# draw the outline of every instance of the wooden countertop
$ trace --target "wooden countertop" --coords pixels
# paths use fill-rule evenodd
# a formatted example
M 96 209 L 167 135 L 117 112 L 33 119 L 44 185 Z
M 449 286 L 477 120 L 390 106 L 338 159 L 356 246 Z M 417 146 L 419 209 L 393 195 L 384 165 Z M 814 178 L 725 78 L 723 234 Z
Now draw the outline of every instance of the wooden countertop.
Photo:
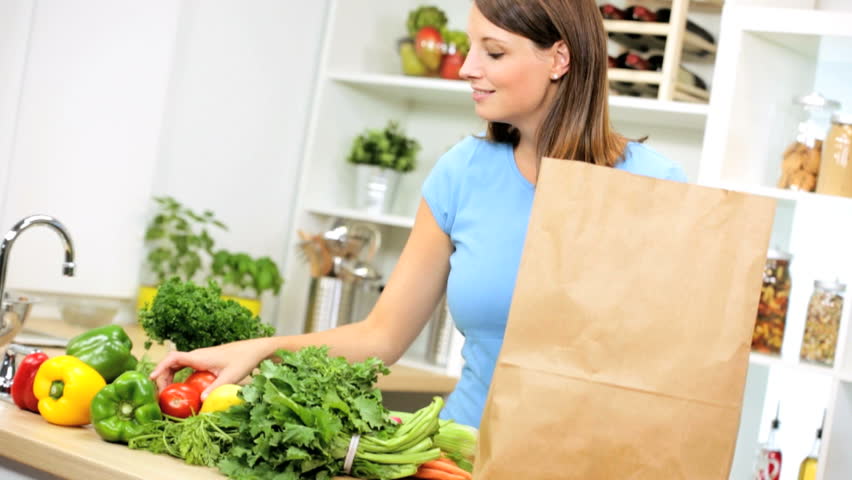
M 112 444 L 101 440 L 91 426 L 79 427 L 63 427 L 49 424 L 38 414 L 21 410 L 11 403 L 0 401 L 0 455 L 35 468 L 64 478 L 92 480 L 206 479 L 219 480 L 226 478 L 214 469 L 189 465 L 178 459 L 165 455 L 155 455 L 149 452 L 132 450 L 121 444 Z M 382 390 L 413 392 L 448 392 L 455 384 L 455 378 L 429 373 L 411 367 L 392 367 L 392 374 L 379 380 L 378 385 Z M 56 319 L 29 319 L 26 327 L 58 336 L 71 336 L 86 329 L 66 324 Z M 143 339 L 141 328 L 136 325 L 123 326 L 134 341 L 134 354 L 141 356 Z M 166 351 L 164 346 L 154 345 L 149 353 L 155 361 L 162 357 Z M 63 350 L 43 348 L 51 356 L 61 354 Z M 348 477 L 339 477 L 335 480 L 355 480 Z
M 454 377 L 403 365 L 390 366 L 391 374 L 387 376 L 382 376 L 378 379 L 377 386 L 380 390 L 396 392 L 447 394 L 453 390 L 458 379 Z M 70 338 L 88 329 L 87 328 L 69 324 L 56 319 L 34 317 L 27 320 L 26 328 L 60 337 Z M 146 337 L 139 324 L 121 325 L 127 332 L 134 344 L 133 351 L 137 358 L 141 357 L 144 351 L 143 345 Z M 167 351 L 166 346 L 155 344 L 150 348 L 149 355 L 153 361 L 157 361 L 164 357 Z M 62 350 L 58 349 L 42 348 L 46 352 L 52 356 L 61 354 Z
M 163 479 L 223 480 L 227 478 L 214 469 L 189 465 L 178 459 L 165 455 L 157 455 L 144 451 L 132 450 L 124 445 L 108 443 L 102 440 L 91 427 L 63 427 L 49 424 L 38 414 L 21 410 L 11 404 L 0 400 L 0 455 L 7 457 L 63 478 L 93 480 L 140 480 Z M 349 477 L 339 477 L 335 480 L 347 480 Z

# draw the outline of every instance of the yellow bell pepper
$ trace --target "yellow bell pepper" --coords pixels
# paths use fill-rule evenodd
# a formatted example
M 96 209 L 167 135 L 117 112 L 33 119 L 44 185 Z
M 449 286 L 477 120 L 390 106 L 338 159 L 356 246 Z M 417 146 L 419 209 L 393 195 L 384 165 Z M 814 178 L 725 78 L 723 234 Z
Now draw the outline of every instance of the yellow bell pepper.
M 40 366 L 33 383 L 33 392 L 38 401 L 38 409 L 43 418 L 53 424 L 68 426 L 78 426 L 90 423 L 90 405 L 93 398 L 106 384 L 105 380 L 96 370 L 77 358 L 69 355 L 64 355 L 48 359 Z
M 242 399 L 237 396 L 241 386 L 233 384 L 223 384 L 211 391 L 204 401 L 199 413 L 222 411 L 226 410 L 232 406 L 243 403 Z

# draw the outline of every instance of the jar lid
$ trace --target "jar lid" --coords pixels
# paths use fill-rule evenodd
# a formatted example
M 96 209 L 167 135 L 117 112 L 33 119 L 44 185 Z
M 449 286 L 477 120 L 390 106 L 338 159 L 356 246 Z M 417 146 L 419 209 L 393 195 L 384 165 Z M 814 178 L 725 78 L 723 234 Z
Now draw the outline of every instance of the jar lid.
M 792 254 L 784 251 L 777 247 L 773 247 L 768 250 L 767 255 L 767 259 L 778 260 L 788 260 L 788 261 L 792 259 Z
M 839 292 L 841 293 L 845 291 L 846 285 L 840 282 L 838 278 L 833 280 L 815 280 L 814 287 L 824 290 Z
M 837 112 L 832 115 L 831 119 L 832 123 L 842 124 L 847 125 L 852 124 L 852 112 Z
M 820 107 L 834 110 L 839 109 L 841 105 L 838 101 L 827 99 L 818 92 L 812 92 L 812 93 L 794 98 L 794 102 L 802 105 L 814 107 Z

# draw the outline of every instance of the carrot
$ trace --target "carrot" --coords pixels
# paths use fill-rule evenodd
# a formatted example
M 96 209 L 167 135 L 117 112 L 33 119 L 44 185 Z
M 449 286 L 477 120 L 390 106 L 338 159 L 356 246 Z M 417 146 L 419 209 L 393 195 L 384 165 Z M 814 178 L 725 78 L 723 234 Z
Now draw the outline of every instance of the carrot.
M 414 476 L 415 478 L 435 480 L 465 480 L 465 477 L 444 471 L 430 468 L 424 468 L 421 466 L 418 471 Z
M 462 477 L 465 480 L 472 480 L 472 475 L 459 467 L 450 459 L 446 458 L 440 458 L 435 460 L 427 462 L 421 465 L 421 469 L 426 468 L 424 469 L 438 470 L 450 474 Z

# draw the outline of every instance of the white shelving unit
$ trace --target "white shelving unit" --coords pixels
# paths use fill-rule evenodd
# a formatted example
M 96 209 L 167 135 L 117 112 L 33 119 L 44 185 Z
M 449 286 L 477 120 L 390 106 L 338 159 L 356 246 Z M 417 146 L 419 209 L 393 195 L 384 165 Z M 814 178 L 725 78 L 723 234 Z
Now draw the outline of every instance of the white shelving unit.
M 767 370 L 747 388 L 733 479 L 747 478 L 755 448 L 765 437 L 777 404 L 781 401 L 782 480 L 797 479 L 798 463 L 808 454 L 823 411 L 827 411 L 817 478 L 824 480 L 852 479 L 852 457 L 849 453 L 852 437 L 852 342 L 849 332 L 850 315 L 849 300 L 845 305 L 834 368 L 816 367 L 798 362 L 807 308 L 815 279 L 836 277 L 848 285 L 852 280 L 852 199 L 776 189 L 783 149 L 792 141 L 797 116 L 792 97 L 816 90 L 843 103 L 846 111 L 852 108 L 852 13 L 830 11 L 756 7 L 729 5 L 724 11 L 711 101 L 698 179 L 699 183 L 775 198 L 779 201 L 772 242 L 793 254 L 791 269 L 793 283 L 781 359 L 752 355 L 751 371 Z
M 728 4 L 720 14 L 721 1 L 691 1 L 690 8 L 716 19 L 717 25 L 706 25 L 718 38 L 710 104 L 615 96 L 610 97 L 610 115 L 617 129 L 630 137 L 651 136 L 647 144 L 683 165 L 691 182 L 777 198 L 778 206 L 773 243 L 793 252 L 793 289 L 784 348 L 779 358 L 752 354 L 731 480 L 749 479 L 754 456 L 778 397 L 782 399 L 782 426 L 785 461 L 782 480 L 794 479 L 799 460 L 807 453 L 824 407 L 828 410 L 820 468 L 820 480 L 852 479 L 852 457 L 843 450 L 852 444 L 852 342 L 848 333 L 849 307 L 844 314 L 837 364 L 834 368 L 812 366 L 797 361 L 806 309 L 814 278 L 835 267 L 842 280 L 852 281 L 852 222 L 838 220 L 852 218 L 852 200 L 775 189 L 782 148 L 790 141 L 790 98 L 817 88 L 852 109 L 852 51 L 845 42 L 852 33 L 852 15 L 833 12 L 751 8 Z M 485 124 L 474 115 L 469 86 L 465 82 L 401 76 L 396 40 L 403 36 L 408 12 L 423 2 L 416 0 L 338 0 L 331 3 L 298 192 L 292 230 L 322 231 L 337 217 L 375 223 L 383 234 L 383 247 L 378 257 L 378 269 L 389 275 L 408 236 L 423 181 L 438 157 L 465 135 L 482 132 Z M 372 216 L 353 208 L 353 168 L 344 162 L 353 138 L 366 128 L 381 127 L 393 118 L 423 145 L 417 169 L 405 177 L 392 213 Z M 302 330 L 309 279 L 308 268 L 297 258 L 295 237 L 286 264 L 279 331 L 293 334 Z M 430 366 L 422 357 L 424 339 L 420 337 L 401 363 L 430 371 L 458 374 L 461 339 L 457 334 L 450 367 Z M 448 13 L 451 28 L 464 29 L 470 3 L 450 0 L 431 1 Z M 672 2 L 646 0 L 641 3 L 659 6 Z

